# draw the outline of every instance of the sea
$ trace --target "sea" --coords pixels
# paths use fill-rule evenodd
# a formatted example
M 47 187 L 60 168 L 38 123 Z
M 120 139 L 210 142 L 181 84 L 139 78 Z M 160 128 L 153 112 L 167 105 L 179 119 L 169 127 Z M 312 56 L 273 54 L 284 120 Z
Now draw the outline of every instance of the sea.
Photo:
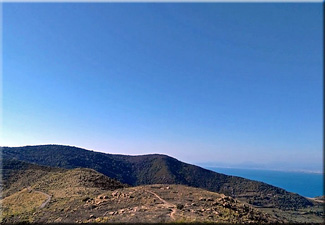
M 296 193 L 303 196 L 308 197 L 314 197 L 324 195 L 324 173 L 302 172 L 280 171 L 270 170 L 248 169 L 229 168 L 209 167 L 204 168 L 223 174 L 241 177 L 249 179 L 263 182 L 268 184 L 282 188 L 290 192 Z

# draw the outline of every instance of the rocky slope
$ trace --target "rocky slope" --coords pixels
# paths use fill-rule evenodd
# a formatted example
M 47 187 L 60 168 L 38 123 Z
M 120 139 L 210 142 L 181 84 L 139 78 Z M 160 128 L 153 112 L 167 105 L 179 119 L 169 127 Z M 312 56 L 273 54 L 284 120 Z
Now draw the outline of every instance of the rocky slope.
M 194 221 L 209 222 L 261 222 L 265 223 L 274 222 L 280 222 L 284 220 L 263 212 L 249 205 L 225 195 L 181 185 L 150 185 L 134 187 L 130 187 L 93 170 L 80 168 L 70 170 L 45 167 L 12 160 L 4 163 L 4 168 L 7 172 L 5 179 L 4 198 L 1 202 L 3 211 L 3 222 L 7 223 L 24 222 L 39 222 L 43 223 L 62 222 L 72 223 L 81 222 L 189 222 Z M 8 173 L 10 165 L 16 165 L 15 169 Z

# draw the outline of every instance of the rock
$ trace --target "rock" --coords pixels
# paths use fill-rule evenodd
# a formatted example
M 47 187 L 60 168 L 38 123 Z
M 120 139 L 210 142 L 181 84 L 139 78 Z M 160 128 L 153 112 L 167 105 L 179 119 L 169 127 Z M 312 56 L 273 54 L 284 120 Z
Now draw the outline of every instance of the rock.
M 200 196 L 199 201 L 206 201 L 206 198 L 202 197 L 201 198 Z
M 60 217 L 55 220 L 53 221 L 56 222 L 61 222 L 62 220 L 62 218 Z
M 92 214 L 88 217 L 91 219 L 97 218 Z
M 213 199 L 211 198 L 207 198 L 206 201 L 213 201 Z

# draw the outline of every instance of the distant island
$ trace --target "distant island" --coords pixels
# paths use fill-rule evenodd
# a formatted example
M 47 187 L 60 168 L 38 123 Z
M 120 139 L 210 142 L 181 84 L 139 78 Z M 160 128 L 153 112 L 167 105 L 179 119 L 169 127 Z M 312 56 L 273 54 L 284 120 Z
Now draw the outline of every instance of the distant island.
M 323 206 L 325 197 L 313 198 L 308 198 L 265 183 L 218 173 L 193 165 L 185 163 L 166 155 L 156 154 L 133 156 L 101 153 L 71 146 L 55 145 L 39 145 L 19 147 L 2 147 L 3 163 L 3 197 L 2 201 L 3 213 L 2 223 L 27 222 L 40 222 L 44 223 L 61 222 L 75 223 L 92 222 L 213 222 L 231 223 L 238 222 L 246 223 L 255 222 L 264 223 L 287 222 L 320 223 L 324 220 Z

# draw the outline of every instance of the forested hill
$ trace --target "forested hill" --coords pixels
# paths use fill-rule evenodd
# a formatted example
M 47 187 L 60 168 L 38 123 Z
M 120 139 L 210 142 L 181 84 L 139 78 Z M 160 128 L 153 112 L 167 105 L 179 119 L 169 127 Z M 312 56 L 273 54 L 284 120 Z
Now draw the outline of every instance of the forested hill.
M 147 155 L 132 156 L 101 153 L 71 146 L 53 145 L 42 145 L 38 146 L 12 147 L 2 147 L 4 159 L 15 159 L 47 166 L 66 168 L 76 168 L 80 167 L 93 169 L 109 177 L 114 178 L 124 183 L 134 186 L 148 184 L 182 184 L 190 186 L 202 188 L 207 190 L 217 192 L 236 197 L 257 206 L 274 207 L 282 209 L 287 208 L 291 209 L 305 207 L 313 204 L 311 201 L 297 194 L 288 192 L 283 189 L 269 185 L 264 183 L 238 177 L 225 175 L 204 169 L 200 167 L 182 162 L 174 158 L 164 155 L 157 154 Z

